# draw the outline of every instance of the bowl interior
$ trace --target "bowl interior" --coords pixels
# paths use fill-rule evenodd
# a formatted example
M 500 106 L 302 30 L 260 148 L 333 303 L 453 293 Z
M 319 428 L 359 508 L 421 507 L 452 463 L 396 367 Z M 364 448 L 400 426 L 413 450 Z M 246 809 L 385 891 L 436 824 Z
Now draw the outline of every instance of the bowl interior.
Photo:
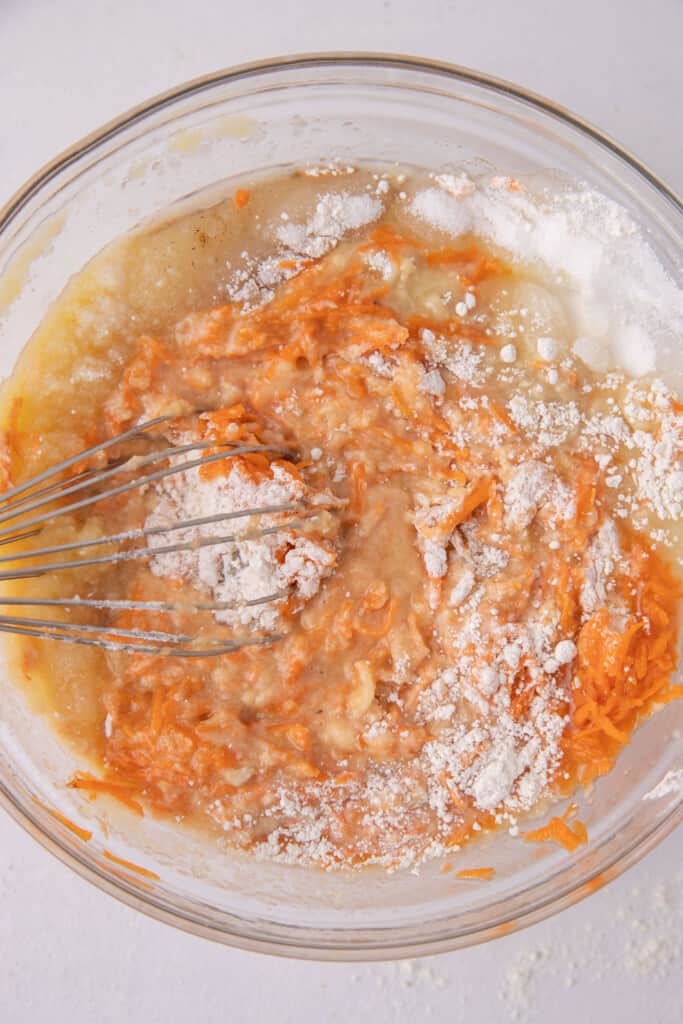
M 70 277 L 107 243 L 174 204 L 208 203 L 233 179 L 308 163 L 400 163 L 440 170 L 497 168 L 513 174 L 552 169 L 583 179 L 629 208 L 671 275 L 683 284 L 680 260 L 683 213 L 673 197 L 603 140 L 523 95 L 465 72 L 398 60 L 329 58 L 301 60 L 220 74 L 157 100 L 92 137 L 39 176 L 0 214 L 0 373 L 8 375 L 25 342 Z M 572 857 L 555 848 L 532 846 L 503 833 L 458 853 L 458 867 L 494 866 L 498 873 L 488 884 L 459 882 L 432 863 L 414 873 L 367 870 L 354 874 L 313 872 L 225 853 L 150 818 L 141 822 L 102 799 L 92 804 L 63 786 L 78 765 L 58 743 L 45 720 L 35 718 L 10 678 L 9 652 L 0 652 L 0 789 L 10 810 L 42 841 L 81 872 L 121 898 L 185 928 L 248 947 L 302 956 L 364 958 L 432 952 L 489 938 L 544 915 L 591 890 L 632 861 L 680 819 L 683 798 L 676 780 L 683 767 L 683 701 L 669 706 L 640 730 L 612 773 L 577 801 L 591 841 Z M 108 858 L 104 850 L 158 874 L 158 880 Z M 54 810 L 93 835 L 87 842 L 53 814 Z M 671 370 L 683 373 L 683 355 L 673 352 Z

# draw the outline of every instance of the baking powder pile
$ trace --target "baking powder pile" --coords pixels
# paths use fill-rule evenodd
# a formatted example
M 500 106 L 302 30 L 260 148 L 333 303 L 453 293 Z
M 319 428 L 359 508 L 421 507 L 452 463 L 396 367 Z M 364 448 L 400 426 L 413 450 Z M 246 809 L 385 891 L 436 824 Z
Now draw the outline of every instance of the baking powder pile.
M 414 217 L 455 237 L 473 232 L 501 249 L 517 262 L 546 268 L 569 292 L 576 321 L 575 354 L 596 369 L 619 368 L 635 378 L 667 367 L 667 358 L 677 348 L 683 328 L 683 295 L 644 241 L 642 231 L 623 207 L 585 185 L 547 174 L 524 179 L 523 183 L 500 174 L 477 181 L 464 174 L 434 175 L 434 186 L 419 190 L 409 201 Z

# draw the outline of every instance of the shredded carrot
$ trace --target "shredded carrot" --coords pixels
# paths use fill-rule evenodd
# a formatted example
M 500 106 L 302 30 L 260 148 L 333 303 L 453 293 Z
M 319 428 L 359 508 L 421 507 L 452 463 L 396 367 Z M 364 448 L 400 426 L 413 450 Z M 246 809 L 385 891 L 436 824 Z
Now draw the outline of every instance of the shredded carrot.
M 575 508 L 575 517 L 578 522 L 592 511 L 594 506 L 597 492 L 595 481 L 595 471 L 590 469 L 586 464 L 581 470 L 577 484 Z
M 248 203 L 251 197 L 250 191 L 246 189 L 238 189 L 235 193 L 233 199 L 234 204 L 237 209 L 243 209 Z
M 386 636 L 395 618 L 399 603 L 396 599 L 392 599 L 388 605 L 381 621 L 377 626 L 371 626 L 365 623 L 363 617 L 359 617 L 356 621 L 355 627 L 356 631 L 362 635 L 375 637 L 377 638 Z
M 163 686 L 157 686 L 154 692 L 150 722 L 150 732 L 153 737 L 158 737 L 161 731 L 163 722 L 163 707 L 165 699 L 165 692 Z
M 420 249 L 424 248 L 424 243 L 418 239 L 399 233 L 392 225 L 384 224 L 375 228 L 371 233 L 369 237 L 369 244 L 360 247 L 360 251 L 364 251 L 371 248 L 385 250 L 390 252 L 406 248 Z
M 132 798 L 131 793 L 133 788 L 120 783 L 98 779 L 86 773 L 77 773 L 68 784 L 69 788 L 83 790 L 90 793 L 93 798 L 100 794 L 106 794 L 121 802 L 138 816 L 142 817 L 144 813 L 141 804 Z
M 36 798 L 32 797 L 33 802 L 40 807 L 72 832 L 79 838 L 85 842 L 89 842 L 93 835 L 92 831 L 83 828 L 77 825 L 64 815 L 58 811 L 44 804 Z
M 470 837 L 471 833 L 471 828 L 469 824 L 463 824 L 452 831 L 445 841 L 445 847 L 450 848 L 460 846 L 460 844 Z
M 160 876 L 152 871 L 115 855 L 104 848 L 103 853 L 105 858 L 146 878 L 157 881 L 160 881 Z
M 561 817 L 552 817 L 547 825 L 525 833 L 524 838 L 526 842 L 542 843 L 549 842 L 554 842 L 561 846 L 569 852 L 574 852 L 579 846 L 587 844 L 588 838 L 587 831 L 583 822 L 575 821 L 571 827 L 566 820 L 575 814 L 576 808 L 574 804 L 570 805 Z
M 354 514 L 358 515 L 362 512 L 367 488 L 367 470 L 365 464 L 360 461 L 355 461 L 352 466 L 351 475 L 353 494 L 351 505 L 351 510 Z
M 459 525 L 467 520 L 477 508 L 488 500 L 491 492 L 491 479 L 483 477 L 475 482 L 471 487 L 463 502 L 458 515 L 458 519 L 455 525 Z
M 496 403 L 490 400 L 489 400 L 487 408 L 493 417 L 506 426 L 510 433 L 515 434 L 519 432 L 516 425 L 507 413 Z
M 491 880 L 494 876 L 496 872 L 496 869 L 492 867 L 483 867 L 485 868 L 466 869 L 462 869 L 457 872 L 455 876 L 458 879 Z
M 622 588 L 624 600 L 631 609 L 631 618 L 626 628 L 613 624 L 606 610 L 601 608 L 583 624 L 579 632 L 575 686 L 572 691 L 572 721 L 563 739 L 565 769 L 572 779 L 588 786 L 596 777 L 609 771 L 620 748 L 628 742 L 634 729 L 657 704 L 663 704 L 682 695 L 683 689 L 671 685 L 671 677 L 678 660 L 676 609 L 681 589 L 670 570 L 654 550 L 645 548 L 641 541 L 631 538 L 631 565 Z M 591 485 L 580 480 L 579 485 L 586 494 Z
M 420 524 L 418 528 L 421 534 L 431 540 L 441 539 L 450 535 L 457 526 L 468 520 L 474 511 L 487 501 L 491 492 L 491 479 L 483 477 L 474 482 L 464 497 L 460 505 L 451 512 L 440 517 L 438 523 L 431 525 Z
M 427 264 L 431 266 L 454 266 L 458 268 L 458 275 L 465 286 L 473 286 L 489 278 L 499 276 L 504 273 L 508 272 L 508 268 L 500 261 L 490 256 L 485 256 L 477 245 L 471 245 L 464 248 L 445 248 L 429 252 L 426 257 Z

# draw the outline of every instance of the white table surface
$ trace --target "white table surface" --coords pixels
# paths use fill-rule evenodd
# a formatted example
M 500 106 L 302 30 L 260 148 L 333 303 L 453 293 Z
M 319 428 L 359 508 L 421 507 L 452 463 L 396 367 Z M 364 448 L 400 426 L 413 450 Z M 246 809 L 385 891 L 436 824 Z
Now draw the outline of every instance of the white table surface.
M 279 960 L 230 950 L 159 925 L 100 893 L 54 860 L 5 816 L 0 814 L 0 1023 L 115 1024 L 197 1022 L 371 1022 L 471 1021 L 478 1024 L 508 1020 L 632 1024 L 679 1024 L 683 1019 L 683 830 L 678 830 L 637 868 L 559 917 L 486 946 L 411 964 L 328 965 Z M 365 49 L 412 53 L 458 62 L 518 82 L 575 110 L 630 148 L 679 192 L 683 191 L 680 113 L 682 86 L 683 2 L 670 0 L 644 5 L 641 0 L 578 0 L 560 5 L 548 0 L 418 0 L 344 0 L 343 4 L 183 0 L 0 0 L 0 204 L 39 165 L 88 131 L 133 104 L 190 77 L 234 63 L 290 52 L 336 49 Z

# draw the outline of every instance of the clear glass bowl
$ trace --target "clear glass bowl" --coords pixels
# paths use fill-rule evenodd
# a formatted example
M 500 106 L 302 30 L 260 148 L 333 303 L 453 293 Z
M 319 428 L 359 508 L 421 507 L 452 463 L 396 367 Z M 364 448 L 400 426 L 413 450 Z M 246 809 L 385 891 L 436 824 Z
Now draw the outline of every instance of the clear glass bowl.
M 589 126 L 551 104 L 514 87 L 467 70 L 405 58 L 370 55 L 320 55 L 244 66 L 191 82 L 132 111 L 82 141 L 36 175 L 0 213 L 0 372 L 9 373 L 25 342 L 71 275 L 107 243 L 160 210 L 231 178 L 334 157 L 343 161 L 400 162 L 436 169 L 489 163 L 512 174 L 550 167 L 584 179 L 628 208 L 644 229 L 663 264 L 682 286 L 683 206 L 649 171 Z M 93 803 L 63 786 L 78 765 L 56 740 L 46 721 L 33 715 L 9 675 L 6 655 L 0 655 L 0 797 L 11 814 L 49 850 L 99 887 L 161 920 L 226 943 L 289 956 L 331 959 L 378 959 L 438 952 L 489 939 L 538 920 L 576 901 L 625 869 L 667 834 L 683 816 L 683 701 L 670 705 L 640 730 L 613 772 L 577 803 L 590 835 L 590 843 L 571 856 L 552 846 L 535 847 L 503 833 L 458 855 L 458 866 L 494 865 L 498 873 L 489 883 L 459 882 L 432 863 L 416 873 L 326 873 L 264 863 L 225 853 L 150 818 L 139 821 L 101 798 Z M 110 858 L 104 851 L 158 874 L 158 881 Z M 88 842 L 76 834 L 54 811 L 92 834 Z

